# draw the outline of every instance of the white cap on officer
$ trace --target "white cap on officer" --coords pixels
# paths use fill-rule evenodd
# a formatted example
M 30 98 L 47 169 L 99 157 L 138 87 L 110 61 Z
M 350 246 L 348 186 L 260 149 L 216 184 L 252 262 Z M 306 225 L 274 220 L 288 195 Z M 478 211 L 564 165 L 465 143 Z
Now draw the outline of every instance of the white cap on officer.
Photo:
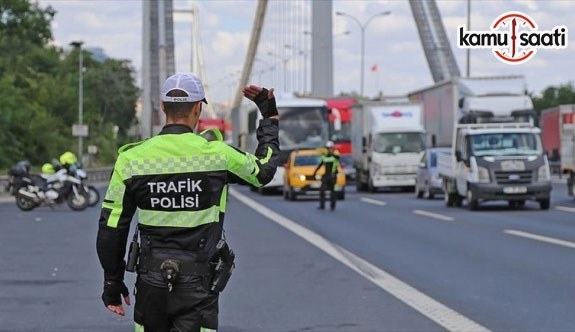
M 334 142 L 332 141 L 327 141 L 325 145 L 326 148 L 333 148 L 334 146 Z
M 193 102 L 202 101 L 207 104 L 205 97 L 205 94 L 202 82 L 198 77 L 191 73 L 177 73 L 167 78 L 163 85 L 161 97 L 163 102 Z M 168 93 L 174 90 L 180 90 L 186 93 L 188 96 L 176 97 L 168 96 Z

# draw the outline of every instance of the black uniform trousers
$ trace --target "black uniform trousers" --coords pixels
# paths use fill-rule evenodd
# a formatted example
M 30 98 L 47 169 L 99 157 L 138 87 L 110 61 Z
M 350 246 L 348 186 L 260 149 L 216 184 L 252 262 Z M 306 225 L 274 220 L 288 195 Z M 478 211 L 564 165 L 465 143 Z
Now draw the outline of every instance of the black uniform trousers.
M 216 330 L 218 325 L 218 302 L 219 294 L 206 290 L 204 278 L 198 277 L 183 285 L 175 285 L 171 292 L 165 287 L 151 285 L 138 278 L 136 285 L 136 299 L 134 313 L 134 321 L 144 327 L 144 332 L 198 332 L 203 328 Z
M 325 209 L 325 199 L 326 199 L 325 195 L 326 191 L 330 191 L 330 207 L 333 211 L 336 206 L 336 201 L 337 199 L 335 191 L 336 178 L 336 174 L 324 174 L 322 177 L 320 191 L 320 209 Z

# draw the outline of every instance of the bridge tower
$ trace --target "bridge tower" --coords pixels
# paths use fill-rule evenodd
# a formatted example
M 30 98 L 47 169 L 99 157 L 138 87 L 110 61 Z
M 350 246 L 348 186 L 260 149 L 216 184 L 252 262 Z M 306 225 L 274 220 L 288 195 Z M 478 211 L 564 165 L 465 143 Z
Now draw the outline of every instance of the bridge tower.
M 442 81 L 456 76 L 460 76 L 460 72 L 448 40 L 437 5 L 435 0 L 409 0 L 413 16 L 419 33 L 420 39 L 434 82 Z
M 160 93 L 161 85 L 166 78 L 175 72 L 173 22 L 173 0 L 147 0 L 142 2 L 143 8 L 143 46 L 142 53 L 143 57 L 142 76 L 142 108 L 140 134 L 142 138 L 150 137 L 159 132 L 165 121 L 164 116 L 160 109 Z

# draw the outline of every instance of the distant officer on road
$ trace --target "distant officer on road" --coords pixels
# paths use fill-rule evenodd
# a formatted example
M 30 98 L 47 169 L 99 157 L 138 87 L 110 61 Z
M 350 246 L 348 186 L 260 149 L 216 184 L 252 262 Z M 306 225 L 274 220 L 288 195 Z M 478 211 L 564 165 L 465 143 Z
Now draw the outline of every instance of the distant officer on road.
M 97 238 L 97 252 L 104 271 L 104 285 L 102 300 L 109 310 L 121 316 L 125 315 L 122 299 L 129 305 L 130 301 L 128 289 L 124 283 L 124 270 L 137 271 L 134 317 L 137 332 L 215 331 L 218 326 L 218 298 L 233 270 L 233 254 L 223 239 L 223 224 L 226 208 L 228 183 L 246 182 L 256 186 L 265 185 L 274 177 L 278 163 L 279 151 L 277 110 L 273 91 L 253 85 L 243 88 L 243 95 L 256 103 L 263 117 L 257 130 L 258 145 L 254 155 L 240 151 L 220 141 L 209 141 L 193 132 L 201 113 L 203 103 L 207 103 L 202 82 L 191 73 L 179 73 L 168 78 L 163 85 L 161 108 L 166 115 L 166 124 L 158 135 L 144 141 L 123 146 L 120 150 L 102 207 Z M 124 260 L 131 219 L 138 210 L 138 223 L 126 263 Z
M 327 151 L 326 153 L 321 155 L 320 163 L 317 166 L 314 172 L 314 178 L 319 170 L 323 165 L 324 169 L 324 173 L 321 179 L 320 196 L 319 209 L 325 209 L 325 192 L 330 191 L 330 209 L 334 210 L 336 206 L 336 201 L 337 199 L 335 191 L 339 162 L 339 152 L 334 149 L 334 144 L 332 141 L 328 141 L 325 146 Z

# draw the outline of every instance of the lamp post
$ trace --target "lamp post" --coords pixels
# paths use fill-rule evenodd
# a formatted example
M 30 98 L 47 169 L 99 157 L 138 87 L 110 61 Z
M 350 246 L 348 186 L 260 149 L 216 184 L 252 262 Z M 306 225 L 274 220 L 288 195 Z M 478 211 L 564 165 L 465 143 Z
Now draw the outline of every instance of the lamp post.
M 377 17 L 389 15 L 392 11 L 385 11 L 372 16 L 366 21 L 362 24 L 357 18 L 353 16 L 343 12 L 336 12 L 336 15 L 340 16 L 344 16 L 349 18 L 353 20 L 360 26 L 361 32 L 361 70 L 360 72 L 361 76 L 360 95 L 363 96 L 364 92 L 364 78 L 365 44 L 365 32 L 369 24 L 373 19 Z
M 83 119 L 83 58 L 82 49 L 83 41 L 74 41 L 69 44 L 74 47 L 78 50 L 79 54 L 79 82 L 78 103 L 78 125 L 82 127 Z M 78 138 L 78 150 L 79 160 L 82 161 L 83 153 L 83 133 L 79 133 Z

